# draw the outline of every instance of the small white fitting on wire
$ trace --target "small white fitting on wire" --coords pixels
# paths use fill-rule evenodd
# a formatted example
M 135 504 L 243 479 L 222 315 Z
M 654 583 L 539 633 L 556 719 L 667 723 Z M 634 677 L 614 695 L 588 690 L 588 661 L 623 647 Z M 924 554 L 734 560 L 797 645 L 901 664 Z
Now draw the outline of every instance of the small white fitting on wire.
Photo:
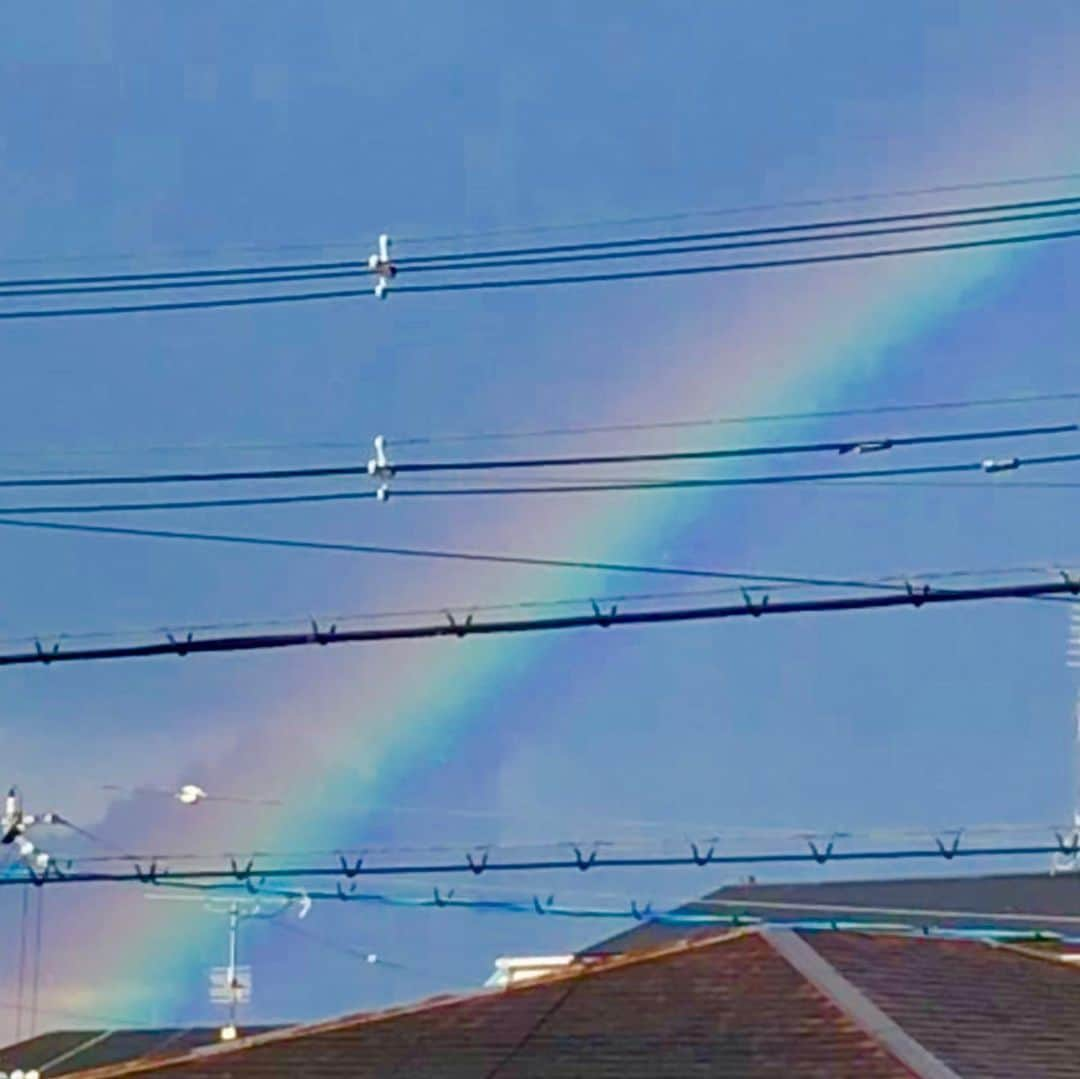
M 382 435 L 377 435 L 374 439 L 374 450 L 375 456 L 368 461 L 367 467 L 368 475 L 382 481 L 376 491 L 376 497 L 379 501 L 386 502 L 390 496 L 389 480 L 394 476 L 394 469 L 388 458 L 386 450 L 386 438 Z
M 377 251 L 369 256 L 368 263 L 368 270 L 376 276 L 376 282 L 374 288 L 374 295 L 380 300 L 385 299 L 391 279 L 396 276 L 397 270 L 390 257 L 390 237 L 386 234 L 381 234 L 378 239 L 378 246 Z

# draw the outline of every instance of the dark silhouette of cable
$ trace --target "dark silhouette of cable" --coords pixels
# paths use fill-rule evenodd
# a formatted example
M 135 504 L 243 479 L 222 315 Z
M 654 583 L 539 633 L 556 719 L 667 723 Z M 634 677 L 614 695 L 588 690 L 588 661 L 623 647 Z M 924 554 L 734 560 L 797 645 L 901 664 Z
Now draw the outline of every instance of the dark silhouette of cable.
M 687 211 L 664 214 L 640 215 L 553 224 L 526 226 L 514 226 L 451 234 L 401 237 L 401 241 L 409 245 L 430 246 L 455 242 L 467 242 L 489 237 L 537 235 L 600 228 L 610 228 L 652 224 L 702 218 L 744 215 L 769 211 L 813 208 L 834 205 L 854 204 L 898 198 L 1007 188 L 1079 180 L 1080 173 L 1051 174 L 994 181 L 983 181 L 887 190 L 844 195 L 739 205 L 718 209 Z
M 1080 453 L 937 465 L 912 466 L 895 468 L 708 478 L 676 478 L 587 481 L 463 487 L 394 488 L 392 498 L 454 498 L 570 494 L 623 493 L 639 491 L 696 490 L 717 488 L 770 486 L 859 480 L 982 472 L 995 473 L 1033 467 L 1080 462 Z M 337 492 L 239 498 L 106 503 L 84 503 L 0 506 L 0 515 L 22 516 L 189 510 L 313 504 L 377 499 L 376 491 Z
M 431 462 L 393 462 L 393 472 L 400 474 L 571 467 L 652 462 L 695 461 L 832 452 L 843 454 L 923 445 L 942 444 L 1068 433 L 1080 429 L 1076 423 L 1048 426 L 925 435 L 839 440 L 689 451 L 645 453 L 618 453 L 537 458 L 520 458 Z M 0 480 L 0 486 L 8 486 L 6 482 Z
M 1072 215 L 1080 212 L 1080 195 L 1060 198 L 1013 202 L 857 218 L 847 218 L 744 229 L 631 238 L 617 240 L 501 250 L 465 252 L 395 259 L 395 265 L 402 269 L 451 268 L 456 263 L 527 256 L 558 256 L 567 254 L 641 248 L 640 255 L 657 254 L 649 248 L 719 240 L 738 241 L 754 237 L 779 236 L 765 243 L 814 242 L 824 239 L 845 239 L 921 230 L 1004 223 Z M 282 280 L 303 279 L 368 272 L 367 258 L 330 261 L 316 261 L 190 269 L 87 275 L 0 279 L 0 296 L 67 294 L 73 292 L 121 291 L 157 287 L 193 287 L 201 281 L 209 285 Z M 759 246 L 755 243 L 735 243 L 685 250 L 679 248 L 661 253 L 670 254 Z M 819 232 L 894 224 L 900 227 L 820 237 Z M 939 223 L 908 225 L 940 218 L 947 219 Z M 802 240 L 784 239 L 809 232 Z M 978 215 L 992 215 L 984 221 Z
M 838 440 L 701 450 L 640 453 L 627 452 L 599 455 L 430 462 L 394 462 L 394 473 L 439 473 L 469 471 L 571 467 L 606 464 L 714 460 L 831 452 L 843 454 L 914 446 L 982 441 L 1071 433 L 1080 430 L 1080 424 L 1063 424 L 967 432 Z M 58 476 L 0 479 L 0 489 L 81 487 L 253 481 L 356 476 L 369 474 L 368 465 L 345 465 L 286 468 L 96 475 Z
M 398 293 L 452 292 L 578 284 L 707 275 L 872 260 L 902 256 L 996 247 L 1019 244 L 1074 238 L 1080 234 L 1080 230 L 1073 229 L 934 244 L 780 258 L 766 260 L 644 270 L 634 270 L 589 274 L 568 274 L 553 276 L 501 279 L 483 279 L 478 281 L 446 282 L 429 285 L 399 285 L 393 290 Z
M 745 583 L 786 584 L 820 587 L 855 587 L 882 588 L 888 585 L 848 579 L 793 575 L 770 575 L 698 568 L 593 560 L 549 558 L 545 557 L 421 548 L 263 537 L 189 531 L 69 523 L 51 521 L 0 519 L 0 527 L 37 529 L 72 533 L 140 537 L 297 550 L 313 550 L 399 557 L 594 571 L 610 573 L 727 580 Z
M 977 399 L 900 404 L 795 412 L 690 419 L 684 418 L 661 421 L 632 422 L 519 430 L 509 430 L 412 436 L 391 436 L 387 441 L 395 446 L 513 440 L 704 427 L 843 418 L 901 413 L 933 412 L 1080 400 L 1080 392 L 1070 391 L 1061 393 L 1028 394 Z M 325 448 L 341 448 L 344 444 L 327 444 Z
M 812 614 L 948 604 L 998 599 L 1016 599 L 1060 595 L 1080 596 L 1080 580 L 1063 573 L 1061 580 L 1045 580 L 1036 583 L 965 588 L 933 589 L 928 585 L 885 594 L 771 602 L 767 595 L 758 600 L 748 597 L 743 604 L 623 612 L 614 607 L 604 610 L 594 604 L 590 614 L 477 622 L 470 616 L 460 621 L 448 612 L 445 622 L 376 629 L 320 629 L 316 626 L 305 632 L 253 634 L 196 638 L 190 634 L 181 641 L 170 634 L 166 640 L 126 645 L 92 646 L 61 650 L 59 642 L 48 650 L 38 642 L 34 651 L 0 653 L 0 666 L 48 665 L 54 663 L 271 650 L 334 644 L 496 636 L 600 627 L 661 624 L 794 614 Z
M 829 838 L 807 837 L 805 850 L 727 852 L 713 840 L 687 843 L 681 853 L 644 855 L 603 854 L 602 847 L 586 843 L 572 847 L 572 853 L 546 858 L 516 859 L 494 857 L 491 851 L 470 850 L 457 860 L 373 864 L 362 856 L 354 859 L 342 855 L 332 863 L 282 865 L 251 858 L 242 863 L 233 858 L 226 867 L 176 869 L 157 863 L 113 870 L 67 870 L 54 864 L 47 875 L 32 875 L 28 869 L 21 876 L 0 878 L 0 887 L 15 887 L 117 883 L 196 888 L 217 881 L 223 886 L 241 886 L 256 896 L 266 881 L 338 878 L 338 890 L 329 896 L 346 901 L 366 898 L 356 890 L 355 880 L 366 877 L 431 876 L 466 875 L 474 878 L 490 874 L 554 871 L 586 872 L 595 869 L 651 869 L 774 864 L 834 864 L 873 861 L 914 861 L 1066 855 L 1077 855 L 1077 840 L 1063 832 L 1055 835 L 1053 842 L 966 845 L 961 832 L 950 831 L 934 837 L 934 845 L 844 849 L 842 833 Z M 404 906 L 450 906 L 473 902 L 436 891 L 432 899 L 399 901 Z M 483 900 L 483 907 L 496 910 L 505 900 Z M 393 898 L 385 897 L 387 905 L 395 905 Z
M 582 252 L 594 252 L 713 241 L 741 240 L 759 237 L 798 235 L 802 233 L 818 233 L 883 225 L 930 221 L 939 218 L 959 218 L 990 214 L 1003 214 L 1018 211 L 1038 211 L 1075 206 L 1080 197 L 1070 196 L 1061 198 L 990 204 L 948 209 L 923 210 L 904 213 L 842 218 L 714 231 L 645 236 L 608 240 L 510 248 L 478 250 L 396 258 L 395 263 L 403 270 L 434 263 L 560 255 Z
M 403 273 L 446 272 L 464 272 L 482 269 L 503 269 L 625 259 L 643 259 L 844 240 L 860 240 L 885 236 L 1071 217 L 1080 215 L 1080 206 L 1067 209 L 940 222 L 838 231 L 826 234 L 786 235 L 754 240 L 737 240 L 662 247 L 626 248 L 630 240 L 600 246 L 616 246 L 624 249 L 510 259 L 496 258 L 447 261 L 404 267 Z M 222 271 L 174 272 L 161 279 L 144 279 L 95 284 L 58 284 L 30 287 L 23 285 L 0 287 L 0 298 L 20 298 L 170 290 L 213 287 L 218 288 L 273 284 L 286 284 L 367 276 L 370 271 L 365 263 L 298 265 L 278 274 L 254 269 L 232 274 Z
M 984 249 L 1068 239 L 1080 236 L 1080 229 L 1001 236 L 992 238 L 903 247 L 885 248 L 777 259 L 605 273 L 516 278 L 394 286 L 394 293 L 431 293 L 538 287 L 695 276 L 862 261 L 932 253 Z M 370 288 L 358 288 L 207 299 L 84 307 L 32 308 L 0 311 L 0 321 L 197 310 L 373 297 Z
M 798 231 L 798 226 L 717 233 L 707 233 L 671 238 L 666 245 L 663 237 L 646 240 L 613 241 L 567 245 L 554 249 L 543 248 L 525 249 L 513 254 L 493 253 L 489 255 L 454 256 L 438 261 L 433 255 L 429 261 L 415 265 L 408 259 L 396 260 L 395 265 L 402 274 L 470 271 L 480 269 L 511 269 L 517 267 L 557 265 L 625 259 L 645 259 L 738 250 L 750 250 L 801 244 L 824 244 L 837 241 L 863 240 L 882 237 L 1074 217 L 1080 212 L 1080 208 L 1073 206 L 1065 209 L 999 215 L 988 217 L 891 225 L 869 228 L 853 228 L 805 233 Z M 723 239 L 719 237 L 760 236 L 756 239 Z

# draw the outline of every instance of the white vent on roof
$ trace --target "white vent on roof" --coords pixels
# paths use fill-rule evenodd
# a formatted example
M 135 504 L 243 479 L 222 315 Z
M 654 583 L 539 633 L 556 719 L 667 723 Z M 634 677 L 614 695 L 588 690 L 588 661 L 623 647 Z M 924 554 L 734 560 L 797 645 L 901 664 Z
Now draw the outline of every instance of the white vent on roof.
M 495 961 L 495 971 L 486 982 L 485 986 L 503 988 L 544 977 L 564 970 L 576 960 L 574 955 L 560 955 L 558 956 L 498 957 Z

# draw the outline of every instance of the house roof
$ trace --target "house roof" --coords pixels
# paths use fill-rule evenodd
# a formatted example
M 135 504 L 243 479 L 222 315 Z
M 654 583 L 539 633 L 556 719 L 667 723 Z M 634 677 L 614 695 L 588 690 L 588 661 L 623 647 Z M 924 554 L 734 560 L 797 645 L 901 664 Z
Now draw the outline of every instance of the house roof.
M 1068 1032 L 1080 1017 L 1080 971 L 1060 959 L 1019 948 L 977 942 L 845 932 L 763 929 L 738 931 L 653 952 L 582 964 L 572 971 L 516 988 L 432 1001 L 412 1007 L 300 1027 L 177 1055 L 173 1060 L 136 1062 L 80 1073 L 84 1079 L 140 1075 L 165 1079 L 261 1079 L 292 1074 L 331 1079 L 407 1074 L 412 1079 L 561 1079 L 583 1075 L 624 1078 L 735 1075 L 748 1078 L 858 1075 L 862 1077 L 1053 1076 L 1076 1075 L 1075 1052 Z
M 870 920 L 920 928 L 929 925 L 941 929 L 990 929 L 1002 932 L 1049 932 L 1074 936 L 1080 935 L 1080 873 L 1029 874 L 767 884 L 750 883 L 727 886 L 678 908 L 678 913 L 725 915 L 765 920 Z M 686 939 L 700 939 L 716 934 L 716 924 L 699 926 L 649 921 L 587 949 L 588 954 L 614 954 L 653 949 Z
M 35 1069 L 47 1070 L 47 1076 L 58 1076 L 81 1070 L 149 1056 L 167 1056 L 219 1041 L 219 1030 L 215 1027 L 112 1030 L 59 1030 L 21 1041 L 0 1049 L 0 1072 Z M 252 1033 L 260 1033 L 276 1028 L 270 1027 L 253 1028 Z

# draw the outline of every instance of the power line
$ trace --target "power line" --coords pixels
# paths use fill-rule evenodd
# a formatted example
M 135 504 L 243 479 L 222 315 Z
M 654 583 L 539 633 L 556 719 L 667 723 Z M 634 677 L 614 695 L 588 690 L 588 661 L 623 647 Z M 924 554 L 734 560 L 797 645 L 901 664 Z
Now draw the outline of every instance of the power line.
M 709 478 L 645 479 L 558 482 L 544 484 L 427 488 L 395 488 L 391 491 L 353 491 L 236 498 L 217 498 L 139 502 L 83 503 L 0 506 L 0 514 L 12 516 L 83 514 L 211 509 L 313 504 L 381 499 L 389 494 L 395 498 L 433 498 L 606 493 L 641 491 L 687 490 L 780 485 L 967 473 L 994 474 L 1017 469 L 1080 462 L 1080 453 L 1074 453 L 951 464 L 914 466 L 898 468 Z M 481 467 L 503 467 L 483 461 Z
M 1080 400 L 1080 390 L 960 400 L 943 401 L 738 416 L 729 416 L 575 426 L 513 431 L 509 430 L 420 436 L 389 437 L 387 441 L 396 446 L 530 439 L 720 426 L 844 418 L 900 413 L 933 412 Z M 352 443 L 326 443 L 320 448 L 342 448 Z M 266 446 L 261 448 L 292 448 L 283 446 Z
M 776 575 L 675 566 L 666 566 L 598 560 L 566 559 L 511 554 L 487 553 L 431 548 L 418 548 L 326 541 L 304 540 L 189 531 L 7 519 L 0 518 L 0 527 L 25 528 L 85 534 L 126 536 L 266 547 L 290 550 L 300 549 L 399 557 L 594 571 L 609 573 L 729 580 L 733 581 L 830 587 L 861 587 L 868 583 L 859 580 L 784 574 Z
M 884 236 L 1072 217 L 1080 214 L 1080 206 L 1067 209 L 964 220 L 839 231 L 827 234 L 786 235 L 765 239 L 701 243 L 672 247 L 651 247 L 570 254 L 548 254 L 530 258 L 458 260 L 454 255 L 446 262 L 404 266 L 407 273 L 447 273 L 468 272 L 480 269 L 506 269 L 622 259 L 648 259 L 797 244 L 869 239 Z M 0 288 L 0 298 L 26 298 L 203 288 L 229 288 L 249 285 L 287 284 L 368 276 L 370 271 L 366 263 L 349 262 L 341 264 L 330 263 L 292 266 L 280 273 L 254 268 L 232 271 L 239 276 L 229 276 L 230 271 L 217 270 L 165 272 L 155 278 L 150 275 L 119 275 L 129 280 L 98 284 L 50 284 L 43 287 L 28 287 L 22 283 Z M 652 244 L 655 240 L 617 241 L 597 246 L 625 248 L 629 244 Z M 752 232 L 788 232 L 792 229 L 746 230 Z M 588 245 L 570 245 L 574 249 Z
M 402 896 L 389 893 L 339 889 L 333 892 L 316 889 L 294 892 L 286 889 L 253 887 L 255 894 L 286 897 L 302 895 L 312 902 L 355 903 L 403 909 L 465 910 L 473 912 L 548 916 L 560 918 L 625 920 L 643 923 L 685 927 L 720 926 L 735 928 L 774 926 L 812 931 L 840 929 L 937 936 L 949 939 L 1048 939 L 1076 942 L 1080 937 L 1062 934 L 1061 926 L 1080 925 L 1079 918 L 1020 911 L 1003 912 L 790 902 L 770 902 L 748 897 L 737 900 L 698 899 L 672 908 L 655 909 L 652 903 L 630 900 L 621 907 L 568 905 L 556 902 L 554 895 L 499 899 L 458 895 L 455 891 L 434 889 L 431 895 Z M 229 894 L 236 889 L 230 886 L 167 884 L 162 886 Z M 867 916 L 919 919 L 918 923 L 869 921 Z M 794 913 L 788 917 L 771 917 L 753 913 L 759 910 Z M 1017 924 L 1015 929 L 1002 928 L 1002 922 Z M 945 925 L 962 920 L 966 925 Z
M 579 232 L 585 229 L 661 223 L 698 218 L 733 216 L 788 209 L 797 209 L 875 201 L 887 199 L 997 189 L 1074 181 L 1080 178 L 1080 173 L 1062 173 L 1036 176 L 1029 176 L 992 181 L 981 181 L 875 191 L 844 195 L 769 202 L 706 210 L 600 219 L 562 224 L 508 227 L 452 234 L 404 237 L 402 243 L 429 246 L 433 244 L 474 240 L 481 237 L 539 234 L 570 231 Z
M 487 851 L 469 851 L 458 861 L 371 864 L 362 856 L 353 860 L 343 856 L 334 864 L 284 865 L 257 865 L 254 857 L 242 865 L 234 859 L 228 867 L 174 869 L 153 864 L 121 870 L 64 870 L 54 861 L 46 873 L 36 874 L 26 867 L 20 877 L 0 878 L 0 887 L 37 887 L 99 883 L 132 883 L 155 886 L 175 883 L 184 886 L 216 883 L 223 887 L 239 885 L 256 895 L 267 881 L 330 878 L 350 882 L 366 877 L 389 877 L 466 875 L 475 878 L 486 875 L 593 870 L 691 868 L 777 864 L 812 864 L 819 865 L 862 862 L 927 861 L 984 858 L 1017 858 L 1076 853 L 1077 838 L 1058 834 L 1053 842 L 965 845 L 961 832 L 950 832 L 945 838 L 937 837 L 933 846 L 846 849 L 839 846 L 839 838 L 808 837 L 803 851 L 718 851 L 715 843 L 687 842 L 683 853 L 646 855 L 604 855 L 601 846 L 582 845 L 573 848 L 573 855 L 541 859 L 496 859 Z M 345 888 L 339 882 L 338 896 L 345 899 L 356 889 L 354 883 Z
M 645 257 L 657 254 L 681 254 L 759 246 L 769 244 L 859 238 L 906 232 L 1018 222 L 1080 214 L 1080 196 L 1065 197 L 855 218 L 846 218 L 734 230 L 630 238 L 617 240 L 503 250 L 464 252 L 394 259 L 396 268 L 413 272 L 487 267 L 494 264 L 486 260 L 540 256 L 544 257 L 517 265 L 530 265 L 577 260 L 558 257 L 583 252 L 616 252 L 607 254 L 589 254 L 584 258 Z M 0 297 L 32 296 L 206 286 L 219 286 L 332 278 L 370 272 L 367 259 L 286 263 L 128 273 L 0 279 Z M 899 227 L 819 236 L 823 232 L 891 224 Z M 682 245 L 722 240 L 736 242 L 656 251 L 664 245 Z M 911 222 L 930 222 L 936 218 L 971 218 L 916 225 Z M 776 237 L 765 241 L 751 237 Z M 981 219 L 982 214 L 999 215 Z M 480 261 L 478 266 L 462 265 Z
M 653 247 L 507 259 L 478 259 L 406 266 L 407 273 L 456 273 L 487 269 L 508 269 L 624 259 L 638 260 L 812 243 L 858 240 L 905 234 L 1073 217 L 1080 213 L 1080 207 L 1060 210 L 953 221 L 842 231 L 825 234 L 780 236 L 766 239 L 688 244 L 672 247 Z M 220 276 L 221 271 L 203 271 L 204 277 L 197 273 L 163 275 L 170 279 L 94 285 L 55 285 L 31 288 L 0 288 L 0 297 L 9 299 L 204 288 L 230 288 L 250 285 L 287 284 L 355 278 L 369 275 L 367 264 L 352 263 L 343 269 L 295 268 L 293 272 L 279 273 L 251 270 L 240 276 Z M 644 241 L 622 241 L 602 246 L 617 246 Z
M 862 261 L 913 255 L 994 248 L 1076 238 L 1080 229 L 1037 233 L 1015 234 L 991 238 L 892 248 L 874 248 L 847 252 L 765 260 L 603 273 L 481 280 L 396 286 L 394 293 L 430 293 L 540 287 L 706 275 Z M 335 300 L 372 297 L 371 289 L 359 288 L 254 295 L 238 297 L 85 307 L 43 307 L 0 311 L 0 319 L 4 321 L 231 308 L 248 306 Z
M 135 644 L 76 648 L 62 651 L 59 641 L 49 650 L 36 641 L 36 651 L 0 653 L 0 667 L 160 656 L 260 651 L 319 645 L 506 635 L 597 627 L 660 624 L 788 614 L 823 613 L 903 607 L 916 607 L 983 600 L 1080 594 L 1080 581 L 1064 573 L 1063 580 L 1025 584 L 942 590 L 925 585 L 918 589 L 911 586 L 903 593 L 808 600 L 794 600 L 771 603 L 767 595 L 758 601 L 748 596 L 743 605 L 676 608 L 621 613 L 615 606 L 605 611 L 595 604 L 592 614 L 555 616 L 542 618 L 477 622 L 470 615 L 460 622 L 448 611 L 445 622 L 388 628 L 320 630 L 316 625 L 306 632 L 255 634 L 178 639 L 170 634 L 167 640 Z
M 892 248 L 877 248 L 847 252 L 696 266 L 607 272 L 594 274 L 568 274 L 553 276 L 500 279 L 496 278 L 459 282 L 447 282 L 429 285 L 402 285 L 395 288 L 395 293 L 419 293 L 452 292 L 539 287 L 707 275 L 871 260 L 910 255 L 979 249 L 1074 238 L 1080 235 L 1080 229 L 1012 235 L 991 238 Z M 10 316 L 0 313 L 0 318 Z
M 1032 427 L 923 435 L 852 439 L 688 451 L 602 454 L 536 458 L 513 458 L 432 462 L 393 462 L 392 471 L 398 474 L 440 473 L 449 472 L 572 467 L 632 463 L 711 460 L 833 452 L 843 454 L 885 451 L 893 448 L 1069 433 L 1080 429 L 1076 423 Z M 0 486 L 10 486 L 7 482 L 0 481 Z
M 552 468 L 631 463 L 715 460 L 835 452 L 842 454 L 885 451 L 895 448 L 1052 435 L 1076 432 L 1080 424 L 1062 424 L 922 435 L 910 435 L 698 450 L 694 451 L 632 452 L 599 455 L 481 460 L 394 462 L 391 470 L 396 474 L 415 474 L 469 471 Z M 56 476 L 0 479 L 0 489 L 46 488 L 236 482 L 342 477 L 370 474 L 370 466 L 353 464 L 285 468 L 98 475 Z
M 752 248 L 782 244 L 854 239 L 963 227 L 969 227 L 1071 216 L 1077 213 L 1078 196 L 1059 199 L 867 217 L 717 231 L 506 249 L 408 257 L 393 260 L 400 272 L 441 271 L 509 266 L 540 265 L 601 259 L 694 253 Z M 929 219 L 964 216 L 967 220 L 935 221 Z M 985 213 L 999 215 L 981 218 L 976 215 Z M 1034 212 L 1004 213 L 1013 210 Z

